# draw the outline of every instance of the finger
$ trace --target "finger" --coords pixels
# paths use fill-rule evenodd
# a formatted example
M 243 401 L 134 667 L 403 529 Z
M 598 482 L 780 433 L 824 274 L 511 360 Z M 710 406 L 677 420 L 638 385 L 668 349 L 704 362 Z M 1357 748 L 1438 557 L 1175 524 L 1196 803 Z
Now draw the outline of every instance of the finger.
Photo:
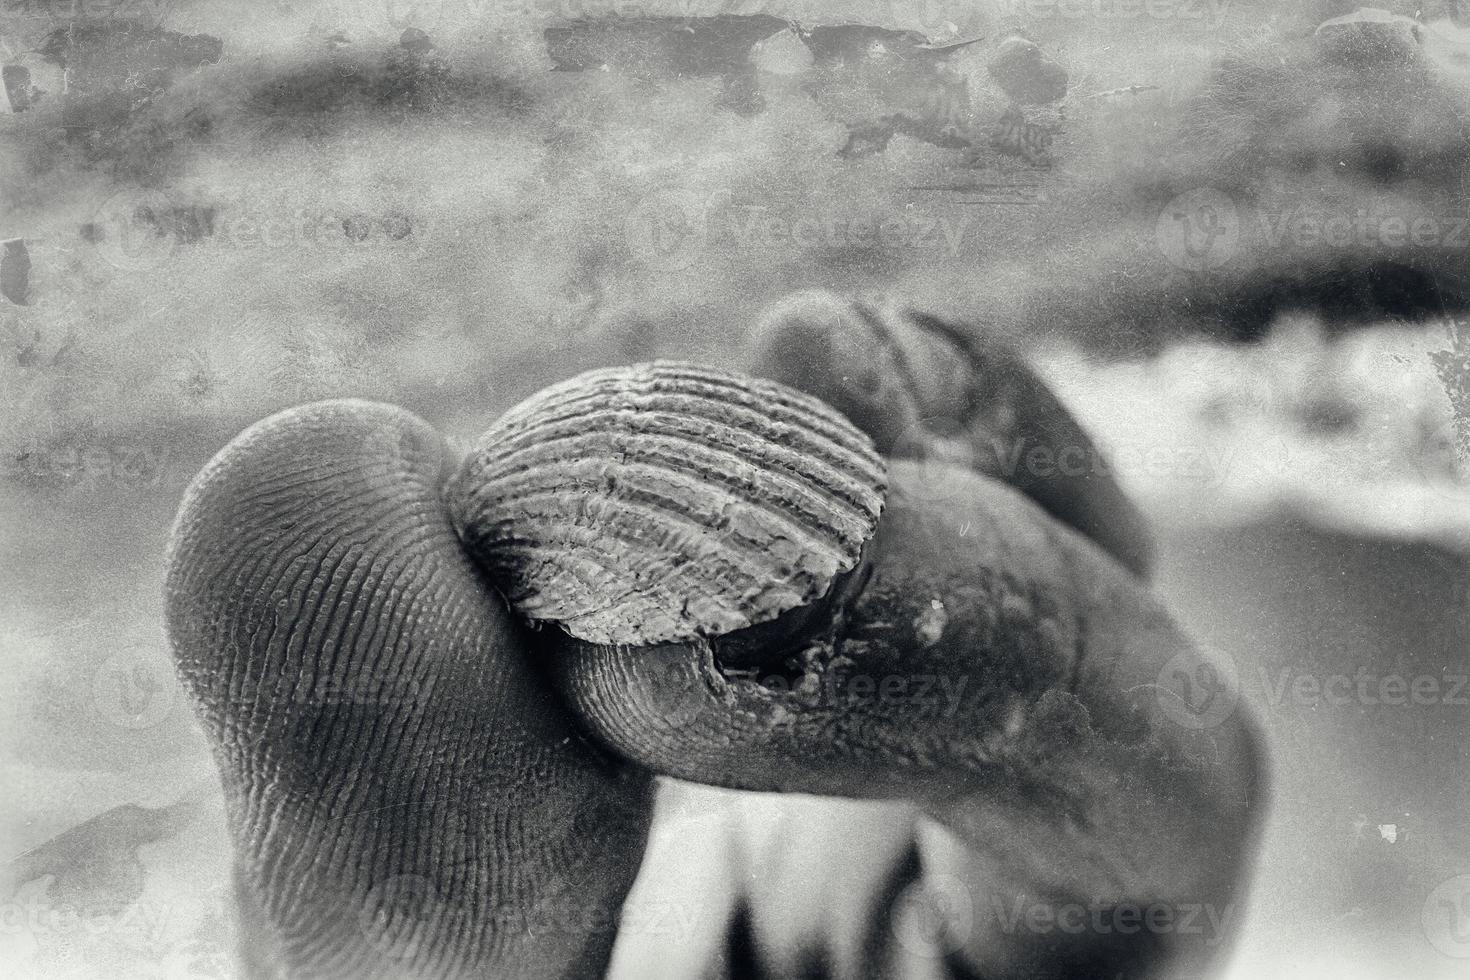
M 886 510 L 866 551 L 862 589 L 841 601 L 828 618 L 761 650 L 757 659 L 742 645 L 739 665 L 730 662 L 723 639 L 638 648 L 567 641 L 555 669 L 575 711 L 618 751 L 662 773 L 737 788 L 877 797 L 918 797 L 941 806 L 966 797 L 956 776 L 973 776 L 979 789 L 996 790 L 997 820 L 1072 820 L 1089 829 L 1085 837 L 1048 844 L 1034 858 L 1071 869 L 1114 860 L 1116 875 L 1148 849 L 1161 860 L 1140 862 L 1166 891 L 1164 879 L 1195 867 L 1189 831 L 1221 826 L 1228 812 L 1243 820 L 1254 792 L 1252 733 L 1243 709 L 1198 732 L 1172 718 L 1169 665 L 1205 660 L 1152 596 L 1118 565 L 1006 487 L 957 470 L 950 477 L 965 494 L 960 505 L 936 509 L 911 495 L 922 472 L 895 462 Z M 1158 840 L 1138 838 L 1133 821 L 1153 807 L 1152 826 L 1180 828 L 1175 861 L 1166 858 Z
M 869 435 L 884 456 L 957 462 L 1016 487 L 1058 519 L 1091 538 L 1137 574 L 1147 577 L 1152 567 L 1154 546 L 1145 520 L 1111 476 L 1104 458 L 1085 431 L 1017 353 L 976 325 L 951 325 L 938 318 L 895 306 L 874 306 L 819 290 L 788 296 L 764 313 L 749 358 L 751 373 L 787 384 L 829 402 Z
M 583 743 L 527 660 L 526 637 L 462 552 L 439 495 L 449 461 L 441 438 L 425 422 L 393 406 L 342 400 L 294 408 L 250 427 L 214 458 L 191 484 L 176 522 L 168 556 L 167 613 L 171 647 L 214 750 L 226 794 L 236 853 L 236 890 L 248 923 L 244 942 L 260 971 L 318 977 L 485 975 L 528 977 L 596 976 L 607 957 L 616 912 L 636 869 L 646 831 L 648 780 Z
M 918 481 L 933 483 L 934 471 L 896 462 L 887 507 L 867 551 L 864 587 L 836 608 L 822 628 L 804 631 L 755 662 L 744 647 L 738 665 L 723 657 L 720 640 L 639 648 L 568 641 L 555 659 L 558 685 L 584 724 L 619 753 L 661 774 L 750 790 L 916 800 L 962 840 L 970 870 L 950 869 L 975 886 L 972 908 L 988 908 L 995 898 L 1048 905 L 1229 908 L 1250 855 L 1262 797 L 1261 761 L 1256 728 L 1242 705 L 1200 727 L 1176 712 L 1170 665 L 1209 663 L 1132 574 L 1008 487 L 954 470 L 955 494 L 944 508 L 910 496 Z M 1091 971 L 1140 954 L 1137 943 L 1078 951 L 1078 942 L 1051 951 L 995 921 L 971 933 L 972 954 L 995 976 L 1028 976 L 1023 965 L 1074 959 Z M 1195 938 L 1181 934 L 1162 939 L 1170 954 L 1209 955 L 1217 947 L 1185 949 Z

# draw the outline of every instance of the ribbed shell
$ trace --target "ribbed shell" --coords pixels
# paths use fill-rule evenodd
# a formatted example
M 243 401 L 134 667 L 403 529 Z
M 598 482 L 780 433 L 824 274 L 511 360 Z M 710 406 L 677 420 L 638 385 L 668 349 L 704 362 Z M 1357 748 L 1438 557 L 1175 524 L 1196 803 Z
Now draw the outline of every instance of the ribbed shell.
M 657 362 L 585 373 L 543 390 L 507 412 L 480 440 L 449 486 L 450 507 L 466 545 L 518 612 L 533 620 L 555 622 L 573 636 L 600 644 L 646 645 L 723 634 L 772 619 L 823 595 L 838 575 L 854 567 L 879 518 L 886 490 L 886 468 L 865 435 L 825 403 L 780 384 L 686 363 Z

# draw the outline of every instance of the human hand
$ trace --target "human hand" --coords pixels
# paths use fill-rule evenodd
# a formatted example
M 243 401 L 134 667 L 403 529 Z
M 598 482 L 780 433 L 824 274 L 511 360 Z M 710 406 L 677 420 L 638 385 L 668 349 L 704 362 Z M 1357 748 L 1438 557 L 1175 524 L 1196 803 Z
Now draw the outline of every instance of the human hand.
M 216 747 L 237 847 L 237 886 L 261 974 L 599 976 L 607 961 L 616 913 L 637 869 L 648 819 L 648 771 L 738 788 L 914 800 L 949 833 L 923 843 L 924 868 L 961 882 L 975 902 L 1002 893 L 1053 906 L 1225 906 L 1237 892 L 1260 808 L 1260 758 L 1250 721 L 1240 710 L 1195 726 L 1172 710 L 1172 672 L 1208 664 L 1151 597 L 1142 579 L 1150 550 L 1136 514 L 1106 477 L 1007 468 L 1013 444 L 1094 452 L 1079 428 L 1019 360 L 932 329 L 923 318 L 807 294 L 772 311 L 750 365 L 833 402 L 891 458 L 885 510 L 844 588 L 735 641 L 596 645 L 518 624 L 483 573 L 514 596 L 505 565 L 487 557 L 470 500 L 481 451 L 451 481 L 440 438 L 401 409 L 356 402 L 305 405 L 248 429 L 199 476 L 184 505 L 170 558 L 169 619 L 175 653 Z M 970 927 L 950 969 L 997 977 L 1147 975 L 1168 961 L 1201 963 L 1211 951 L 1185 935 L 1153 931 L 1032 934 Z M 944 712 L 921 698 L 858 697 L 837 681 L 846 674 L 938 682 L 967 693 Z M 320 698 L 324 690 L 363 690 L 363 678 L 386 687 L 387 698 Z M 794 678 L 784 691 L 759 682 L 761 672 Z

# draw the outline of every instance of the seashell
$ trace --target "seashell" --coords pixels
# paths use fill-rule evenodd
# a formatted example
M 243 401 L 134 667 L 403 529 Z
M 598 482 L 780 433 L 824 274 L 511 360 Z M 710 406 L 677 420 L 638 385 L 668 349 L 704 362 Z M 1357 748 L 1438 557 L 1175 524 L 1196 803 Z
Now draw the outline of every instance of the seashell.
M 867 437 L 826 403 L 778 383 L 686 363 L 656 362 L 584 373 L 535 394 L 506 413 L 482 436 L 447 488 L 449 505 L 464 544 L 515 609 L 530 620 L 557 624 L 571 636 L 597 644 L 647 645 L 719 636 L 765 622 L 824 596 L 842 574 L 854 568 L 877 523 L 886 495 L 886 466 Z

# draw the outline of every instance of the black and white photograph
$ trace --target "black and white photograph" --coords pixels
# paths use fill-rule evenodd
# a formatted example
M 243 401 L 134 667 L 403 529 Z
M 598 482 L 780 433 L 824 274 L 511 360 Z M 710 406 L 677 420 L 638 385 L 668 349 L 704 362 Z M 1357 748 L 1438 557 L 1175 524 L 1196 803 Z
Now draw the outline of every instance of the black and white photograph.
M 1470 3 L 1454 0 L 753 0 L 0 0 L 0 978 L 69 980 L 1470 980 Z

